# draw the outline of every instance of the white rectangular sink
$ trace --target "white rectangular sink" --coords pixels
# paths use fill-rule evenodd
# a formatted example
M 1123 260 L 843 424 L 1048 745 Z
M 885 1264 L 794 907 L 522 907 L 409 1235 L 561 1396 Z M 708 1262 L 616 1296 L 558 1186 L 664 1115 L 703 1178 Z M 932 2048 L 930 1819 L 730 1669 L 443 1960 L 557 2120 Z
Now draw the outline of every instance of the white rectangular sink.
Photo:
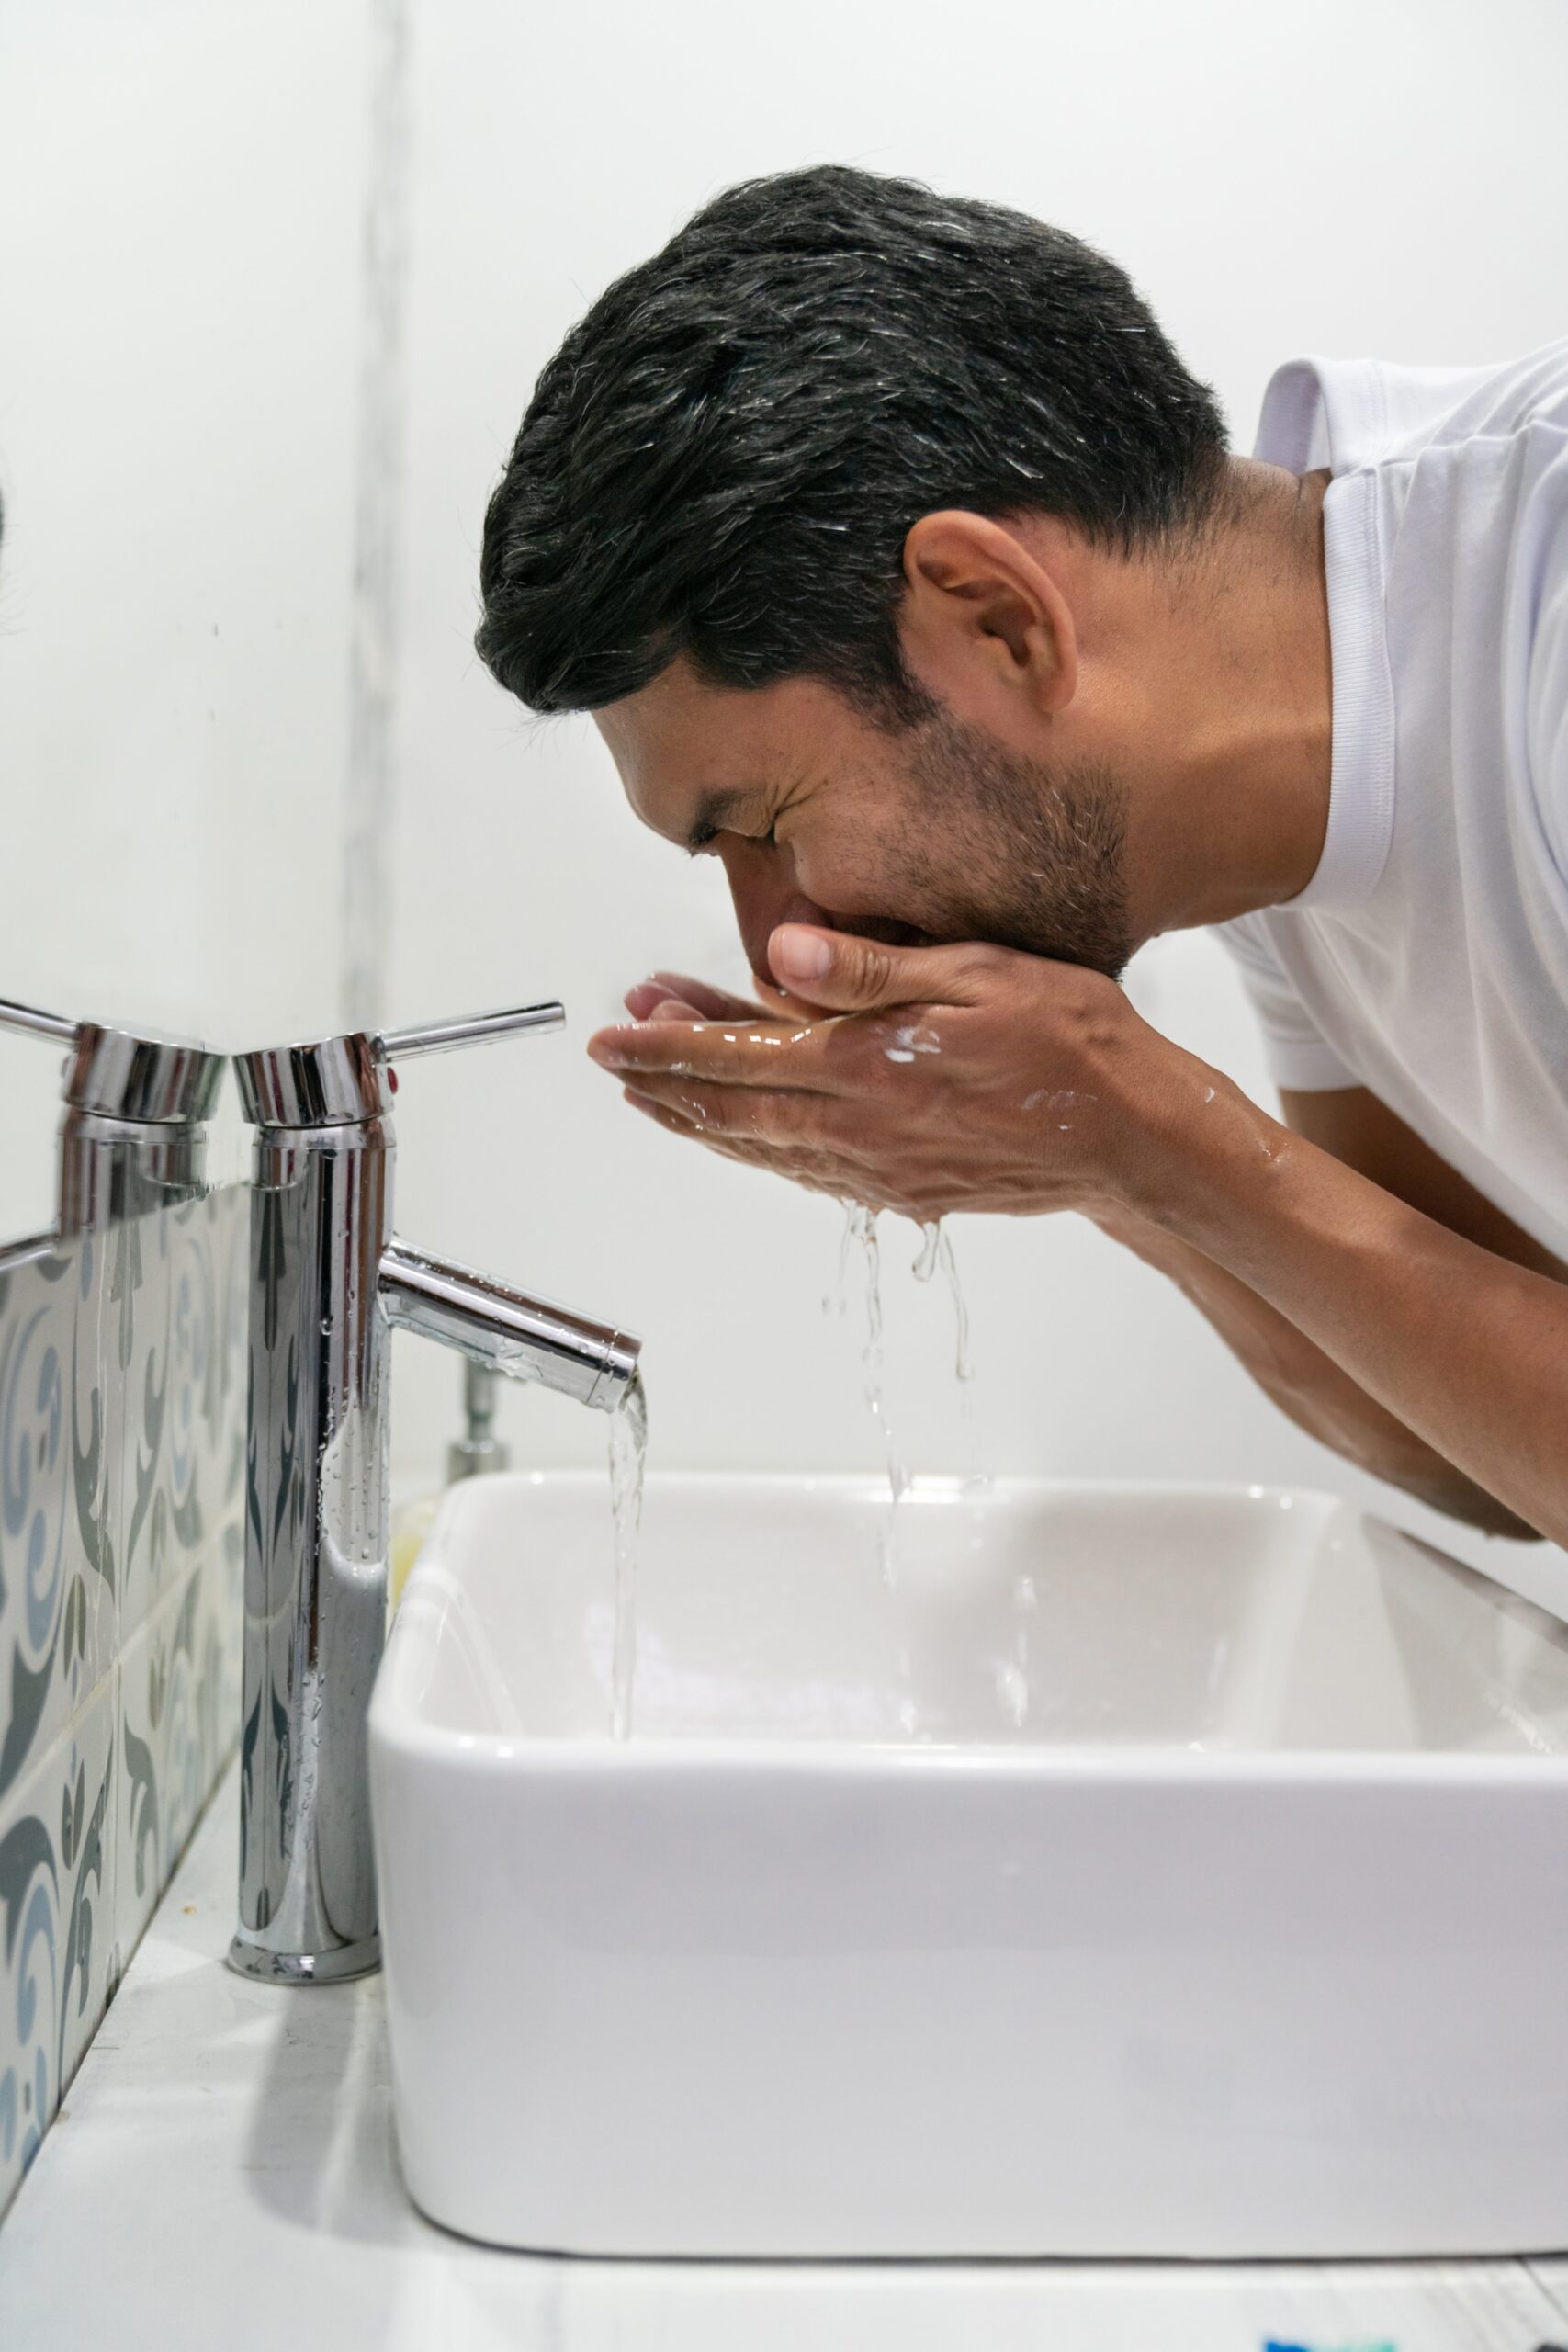
M 410 2190 L 434 2221 L 499 2245 L 612 2255 L 1352 2256 L 1521 2252 L 1568 2245 L 1568 1629 L 1425 1546 L 1323 1496 L 1279 1491 L 1002 1484 L 978 1504 L 947 1483 L 917 1488 L 901 1508 L 892 1589 L 880 1567 L 887 1489 L 874 1480 L 670 1476 L 649 1480 L 637 1577 L 638 1665 L 633 1738 L 610 1737 L 613 1544 L 604 1479 L 567 1475 L 477 1479 L 454 1490 L 409 1584 L 371 1707 L 372 1769 L 400 2147 Z

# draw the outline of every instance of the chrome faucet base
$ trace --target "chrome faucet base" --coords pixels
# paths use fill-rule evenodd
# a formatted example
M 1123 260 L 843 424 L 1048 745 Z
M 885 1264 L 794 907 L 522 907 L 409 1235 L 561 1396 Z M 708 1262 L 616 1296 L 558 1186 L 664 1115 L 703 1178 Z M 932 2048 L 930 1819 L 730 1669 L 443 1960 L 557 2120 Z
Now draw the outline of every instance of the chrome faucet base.
M 483 1368 L 551 1387 L 594 1409 L 611 1411 L 636 1378 L 639 1342 L 620 1330 L 394 1240 L 391 1225 L 394 1157 L 391 1059 L 560 1024 L 561 1008 L 552 1003 L 372 1036 L 362 1033 L 247 1054 L 235 1064 L 243 1108 L 256 1129 L 253 1162 L 244 1639 L 242 1679 L 240 1922 L 229 1965 L 254 1981 L 292 1984 L 338 1982 L 374 1971 L 380 1960 L 367 1752 L 367 1714 L 385 1638 L 388 1571 L 388 1386 L 393 1327 L 436 1339 Z
M 355 1941 L 312 1954 L 276 1951 L 251 1940 L 243 1929 L 232 1938 L 226 1958 L 230 1969 L 252 1981 L 291 1985 L 341 1984 L 378 1971 L 381 1964 L 381 1945 L 378 1932 Z

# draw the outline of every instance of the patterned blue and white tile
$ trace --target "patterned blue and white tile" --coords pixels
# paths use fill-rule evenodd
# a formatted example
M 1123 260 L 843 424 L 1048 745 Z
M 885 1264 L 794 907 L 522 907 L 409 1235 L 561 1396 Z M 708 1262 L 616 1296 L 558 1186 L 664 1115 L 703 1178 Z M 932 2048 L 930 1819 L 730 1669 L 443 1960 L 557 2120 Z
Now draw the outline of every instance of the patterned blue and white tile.
M 112 1992 L 117 1963 L 112 1925 L 115 1905 L 116 1683 L 113 1676 L 103 1681 L 75 1722 L 45 1750 L 0 1811 L 0 2210 L 4 2209 L 51 2119 Z
M 97 1325 L 101 1258 L 91 1243 L 75 1243 L 0 1272 L 0 1805 L 111 1668 L 117 1646 L 118 1617 L 113 1537 L 116 1381 L 104 1377 Z
M 182 1585 L 210 1543 L 235 1466 L 230 1371 L 232 1348 L 231 1230 L 236 1205 L 232 1193 L 219 1193 L 163 1210 L 119 1229 L 121 1265 L 116 1286 L 136 1295 L 125 1370 L 123 1555 L 125 1568 L 122 1616 L 128 1630 L 140 1623 L 165 1593 Z
M 128 1962 L 202 1811 L 237 1728 L 237 1701 L 231 1724 L 225 1716 L 226 1672 L 220 1612 L 221 1589 L 210 1564 L 202 1564 L 160 1602 L 128 1642 L 121 1661 L 118 1818 L 118 1886 L 114 1936 L 123 1960 Z
M 117 1231 L 118 1285 L 136 1298 L 123 1365 L 124 1423 L 122 1433 L 123 1509 L 119 1530 L 124 1566 L 122 1621 L 128 1635 L 144 1622 L 166 1589 L 172 1589 L 181 1579 L 180 1544 L 171 1523 L 168 1467 L 173 1305 L 167 1215 L 154 1214 L 128 1223 Z

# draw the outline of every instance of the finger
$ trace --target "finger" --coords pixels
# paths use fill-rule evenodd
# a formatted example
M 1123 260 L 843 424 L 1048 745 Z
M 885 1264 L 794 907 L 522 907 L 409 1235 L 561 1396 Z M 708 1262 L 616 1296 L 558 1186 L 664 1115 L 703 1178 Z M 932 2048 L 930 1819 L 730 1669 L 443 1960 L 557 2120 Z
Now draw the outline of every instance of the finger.
M 649 1017 L 654 1008 L 669 995 L 669 990 L 655 979 L 648 978 L 636 984 L 626 992 L 623 1001 L 625 1007 L 634 1019 L 642 1020 Z
M 772 971 L 792 996 L 812 1007 L 840 1012 L 858 1012 L 907 1005 L 972 1004 L 980 1001 L 998 951 L 976 945 L 903 948 L 804 924 L 781 924 L 772 934 L 769 950 Z
M 637 1020 L 646 1019 L 651 1006 L 670 998 L 692 1005 L 695 1017 L 715 1020 L 755 1019 L 760 1010 L 756 1003 L 686 976 L 659 969 L 627 991 L 625 1002 Z M 642 1001 L 634 1004 L 634 997 Z
M 770 1092 L 756 1089 L 706 1084 L 689 1079 L 638 1073 L 635 1083 L 623 1088 L 628 1100 L 654 1102 L 674 1112 L 704 1134 L 793 1149 L 819 1145 L 824 1138 L 828 1106 L 825 1098 L 791 1091 Z
M 849 1198 L 857 1181 L 829 1155 L 773 1144 L 761 1138 L 729 1136 L 698 1125 L 671 1106 L 626 1091 L 625 1098 L 629 1105 L 671 1134 L 702 1144 L 709 1151 L 736 1164 L 759 1169 L 837 1198 Z
M 669 1133 L 700 1144 L 716 1155 L 739 1164 L 772 1166 L 772 1156 L 755 1146 L 749 1147 L 698 1126 L 670 1106 L 627 1091 L 624 1097 L 629 1106 Z
M 838 1080 L 829 1078 L 825 1064 L 825 1031 L 822 1025 L 768 1023 L 757 1019 L 746 1027 L 696 1022 L 672 1015 L 601 1031 L 588 1042 L 588 1054 L 602 1067 L 616 1074 L 658 1074 L 740 1088 L 827 1092 L 840 1091 Z

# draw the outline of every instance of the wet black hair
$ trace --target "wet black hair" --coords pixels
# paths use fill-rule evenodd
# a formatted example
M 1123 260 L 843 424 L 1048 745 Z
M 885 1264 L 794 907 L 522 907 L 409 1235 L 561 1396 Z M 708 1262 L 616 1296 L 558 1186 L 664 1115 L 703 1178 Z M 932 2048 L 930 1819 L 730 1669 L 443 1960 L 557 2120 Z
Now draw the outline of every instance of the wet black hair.
M 845 167 L 827 166 L 748 182 L 716 198 L 655 255 L 609 286 L 541 374 L 485 520 L 478 650 L 497 679 L 536 712 L 596 708 L 637 690 L 682 654 L 712 683 L 746 687 L 797 674 L 818 677 L 895 720 L 919 706 L 900 658 L 897 632 L 905 537 L 921 514 L 948 506 L 998 515 L 1034 510 L 1064 518 L 1097 545 L 1131 553 L 1202 527 L 1224 471 L 1225 431 L 1213 394 L 1190 375 L 1123 270 L 1073 236 L 1014 211 Z

